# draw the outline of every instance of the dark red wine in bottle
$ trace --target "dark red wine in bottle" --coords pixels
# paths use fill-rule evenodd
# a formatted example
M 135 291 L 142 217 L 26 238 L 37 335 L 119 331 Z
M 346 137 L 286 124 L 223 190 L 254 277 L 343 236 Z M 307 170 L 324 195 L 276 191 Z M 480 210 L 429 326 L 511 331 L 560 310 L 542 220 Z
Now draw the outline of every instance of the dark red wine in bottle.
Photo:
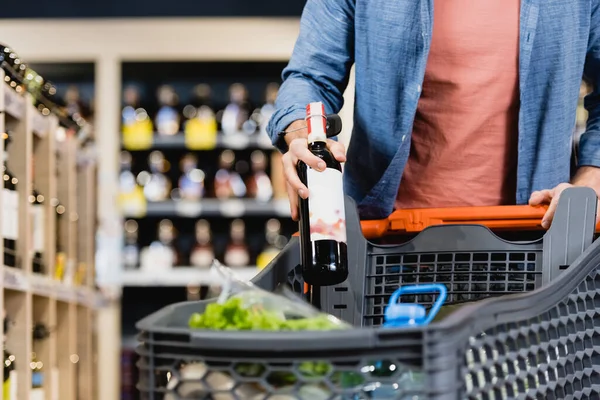
M 308 199 L 299 198 L 299 225 L 303 276 L 306 283 L 316 286 L 327 286 L 334 285 L 344 282 L 348 276 L 347 242 L 344 197 L 341 166 L 327 147 L 326 125 L 327 121 L 323 104 L 318 102 L 307 105 L 308 148 L 311 152 L 325 162 L 327 168 L 321 172 L 310 167 L 300 160 L 297 167 L 299 177 L 309 190 Z

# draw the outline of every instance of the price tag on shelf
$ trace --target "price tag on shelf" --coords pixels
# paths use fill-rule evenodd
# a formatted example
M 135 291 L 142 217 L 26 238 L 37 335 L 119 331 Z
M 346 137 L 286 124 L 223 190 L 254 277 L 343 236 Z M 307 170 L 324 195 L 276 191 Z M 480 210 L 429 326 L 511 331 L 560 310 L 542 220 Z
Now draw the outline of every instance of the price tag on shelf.
M 178 216 L 194 218 L 200 216 L 202 211 L 202 206 L 200 201 L 181 200 L 175 203 L 175 212 Z
M 235 218 L 243 216 L 246 210 L 245 203 L 241 200 L 229 200 L 221 202 L 219 207 L 220 211 L 223 216 L 228 217 Z

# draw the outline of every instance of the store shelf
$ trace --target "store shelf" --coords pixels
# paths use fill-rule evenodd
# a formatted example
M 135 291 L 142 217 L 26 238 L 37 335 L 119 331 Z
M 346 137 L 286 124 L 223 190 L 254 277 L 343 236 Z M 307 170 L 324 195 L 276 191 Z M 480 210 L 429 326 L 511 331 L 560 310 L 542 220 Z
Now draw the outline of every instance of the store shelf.
M 130 151 L 141 150 L 166 150 L 179 149 L 202 150 L 210 150 L 216 148 L 230 149 L 237 150 L 249 148 L 265 149 L 273 149 L 270 138 L 266 135 L 257 133 L 248 135 L 243 133 L 226 135 L 221 132 L 218 133 L 216 142 L 213 146 L 209 146 L 202 148 L 191 148 L 186 143 L 185 133 L 181 132 L 175 135 L 171 136 L 158 135 L 157 133 L 153 133 L 152 142 L 147 146 L 143 146 L 140 148 L 128 148 L 124 142 L 121 143 L 123 148 Z
M 4 90 L 4 112 L 11 117 L 18 120 L 22 120 L 25 116 L 26 98 L 12 90 Z M 31 119 L 31 128 L 34 134 L 39 137 L 43 137 L 46 135 L 49 128 L 49 123 L 48 119 L 36 111 L 33 111 Z
M 177 286 L 200 285 L 210 285 L 217 284 L 221 282 L 220 278 L 209 270 L 202 270 L 197 268 L 186 266 L 169 268 L 168 267 L 162 268 L 158 267 L 151 270 L 137 270 L 123 271 L 121 274 L 121 282 L 123 286 Z M 244 280 L 250 280 L 260 271 L 255 267 L 246 267 L 238 269 L 232 269 L 238 278 Z
M 3 272 L 3 286 L 5 290 L 9 290 L 26 293 L 30 293 L 35 296 L 51 298 L 61 301 L 94 308 L 103 303 L 103 297 L 90 287 L 86 287 L 69 285 L 63 282 L 55 280 L 40 274 L 27 274 L 22 270 L 5 266 L 2 270 Z
M 96 224 L 95 189 L 96 160 L 91 156 L 86 163 L 77 164 L 77 160 L 83 153 L 82 144 L 73 136 L 58 135 L 59 119 L 55 114 L 43 115 L 34 107 L 31 93 L 18 93 L 5 83 L 4 72 L 0 69 L 0 132 L 9 133 L 10 145 L 6 149 L 0 141 L 0 157 L 7 160 L 8 170 L 17 179 L 18 185 L 0 193 L 0 209 L 12 217 L 15 248 L 5 250 L 0 239 L 0 253 L 14 256 L 0 266 L 0 294 L 3 298 L 2 308 L 11 325 L 7 332 L 0 332 L 0 338 L 19 361 L 15 363 L 18 376 L 14 381 L 18 399 L 32 399 L 40 390 L 32 390 L 30 361 L 33 351 L 44 364 L 45 379 L 42 388 L 45 398 L 72 400 L 79 398 L 93 399 L 91 392 L 95 378 L 94 365 L 95 351 L 91 344 L 94 333 L 93 318 L 99 307 L 105 304 L 101 295 L 94 288 L 94 267 L 95 255 L 94 233 Z M 33 339 L 33 326 L 39 322 L 51 330 L 49 336 L 41 341 Z M 35 189 L 45 200 L 34 210 L 29 198 Z M 34 273 L 33 255 L 37 250 L 40 254 L 43 273 Z M 52 205 L 54 199 L 58 199 L 67 218 L 58 217 L 57 204 Z M 8 192 L 12 192 L 14 212 L 6 204 Z M 77 382 L 87 383 L 78 386 Z
M 250 199 L 233 199 L 229 200 L 209 199 L 203 199 L 197 202 L 189 201 L 178 201 L 150 202 L 145 205 L 145 207 L 124 209 L 124 216 L 132 218 L 155 217 L 185 217 L 189 218 L 210 217 L 217 217 L 234 218 L 250 216 L 271 216 L 290 217 L 290 211 L 288 199 L 282 200 L 276 200 L 268 202 L 261 202 Z

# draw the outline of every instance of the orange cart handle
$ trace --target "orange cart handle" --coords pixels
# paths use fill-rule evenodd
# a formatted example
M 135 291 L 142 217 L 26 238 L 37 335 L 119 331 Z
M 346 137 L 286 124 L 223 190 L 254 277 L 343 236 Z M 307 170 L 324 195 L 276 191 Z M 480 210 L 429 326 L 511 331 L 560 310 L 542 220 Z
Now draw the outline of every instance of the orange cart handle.
M 396 234 L 417 233 L 430 226 L 449 224 L 473 224 L 484 225 L 491 229 L 530 230 L 542 229 L 541 220 L 547 210 L 547 206 L 532 206 L 525 205 L 521 206 L 460 207 L 448 208 L 413 209 L 395 210 L 387 219 L 361 221 L 363 235 L 368 239 L 378 238 L 390 234 Z

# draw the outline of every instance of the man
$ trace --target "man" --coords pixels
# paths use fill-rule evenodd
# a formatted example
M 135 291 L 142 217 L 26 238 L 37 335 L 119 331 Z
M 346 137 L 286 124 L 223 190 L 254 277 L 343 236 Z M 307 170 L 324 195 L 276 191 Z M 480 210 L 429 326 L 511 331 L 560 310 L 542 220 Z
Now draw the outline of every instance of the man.
M 560 192 L 571 185 L 588 186 L 600 193 L 600 94 L 597 88 L 585 99 L 589 115 L 587 128 L 579 143 L 576 170 L 571 170 L 572 136 L 582 74 L 595 84 L 600 72 L 600 0 L 405 0 L 308 0 L 301 19 L 301 30 L 291 59 L 283 74 L 284 79 L 268 129 L 274 142 L 285 154 L 283 159 L 293 217 L 297 219 L 297 195 L 305 197 L 309 194 L 296 175 L 295 166 L 299 159 L 319 170 L 319 160 L 308 151 L 304 119 L 306 103 L 322 100 L 328 113 L 339 112 L 351 65 L 355 64 L 356 86 L 353 132 L 348 150 L 344 176 L 346 193 L 355 199 L 362 218 L 383 218 L 395 208 L 514 204 L 551 204 L 542 224 L 549 227 Z M 329 141 L 329 147 L 339 161 L 346 161 L 345 150 L 340 143 Z

